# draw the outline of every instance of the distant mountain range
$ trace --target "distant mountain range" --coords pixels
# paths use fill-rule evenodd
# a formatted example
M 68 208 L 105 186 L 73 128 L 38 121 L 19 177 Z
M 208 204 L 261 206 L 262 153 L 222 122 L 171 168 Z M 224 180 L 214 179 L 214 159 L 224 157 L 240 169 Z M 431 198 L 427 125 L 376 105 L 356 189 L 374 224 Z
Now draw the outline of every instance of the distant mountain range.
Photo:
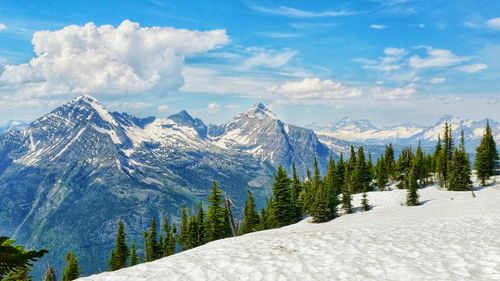
M 409 145 L 416 146 L 420 140 L 423 146 L 430 147 L 434 147 L 437 141 L 439 135 L 443 136 L 444 127 L 446 123 L 450 124 L 452 129 L 454 137 L 457 143 L 462 129 L 464 132 L 466 148 L 471 153 L 475 152 L 475 148 L 478 146 L 483 135 L 487 120 L 485 119 L 477 121 L 466 119 L 451 115 L 445 115 L 435 124 L 431 126 L 425 126 L 414 124 L 405 124 L 381 128 L 378 128 L 366 120 L 355 120 L 346 117 L 335 123 L 330 124 L 325 127 L 315 129 L 320 141 L 330 138 L 340 139 L 351 142 L 354 142 L 366 145 L 383 145 L 390 143 L 401 146 L 405 146 Z M 500 144 L 500 124 L 494 120 L 489 120 L 496 141 Z

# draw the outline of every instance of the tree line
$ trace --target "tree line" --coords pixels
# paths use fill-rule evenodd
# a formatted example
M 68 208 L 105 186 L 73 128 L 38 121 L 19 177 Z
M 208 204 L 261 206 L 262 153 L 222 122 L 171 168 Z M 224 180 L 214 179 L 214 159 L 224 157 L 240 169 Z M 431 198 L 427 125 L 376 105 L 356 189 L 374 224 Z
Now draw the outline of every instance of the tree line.
M 386 191 L 390 185 L 406 190 L 406 205 L 411 206 L 419 205 L 419 197 L 418 190 L 437 181 L 442 188 L 452 191 L 471 191 L 473 196 L 471 163 L 465 149 L 463 131 L 458 146 L 453 142 L 451 125 L 445 124 L 443 138 L 439 137 L 433 153 L 425 153 L 419 142 L 415 150 L 410 147 L 404 148 L 396 159 L 393 146 L 388 143 L 383 154 L 373 163 L 370 154 L 367 158 L 363 147 L 350 147 L 349 157 L 345 160 L 342 153 L 337 161 L 330 158 L 325 174 L 321 176 L 316 159 L 313 164 L 312 171 L 307 168 L 304 179 L 300 178 L 294 165 L 290 177 L 285 168 L 279 166 L 275 174 L 272 189 L 272 195 L 267 201 L 265 207 L 258 211 L 253 195 L 249 190 L 241 219 L 236 220 L 232 213 L 232 201 L 225 197 L 217 182 L 213 182 L 206 211 L 201 200 L 196 207 L 189 208 L 184 207 L 180 209 L 180 225 L 163 218 L 159 227 L 156 218 L 152 217 L 150 227 L 144 233 L 143 253 L 139 254 L 137 247 L 134 242 L 127 244 L 127 235 L 123 221 L 118 221 L 114 247 L 109 256 L 108 269 L 112 271 L 169 256 L 181 251 L 191 249 L 216 240 L 257 231 L 281 227 L 295 223 L 308 216 L 312 217 L 312 222 L 319 223 L 330 221 L 342 214 L 354 213 L 352 194 L 361 193 L 361 210 L 368 211 L 371 207 L 367 193 L 371 191 Z M 482 185 L 486 185 L 490 177 L 495 174 L 496 162 L 499 158 L 492 132 L 488 121 L 480 144 L 477 148 L 474 164 L 476 174 Z M 0 262 L 0 280 L 30 280 L 28 270 L 31 265 L 30 261 L 34 261 L 47 251 L 29 252 L 21 264 L 7 266 Z M 72 251 L 65 256 L 67 264 L 62 275 L 62 281 L 74 280 L 79 277 L 78 259 Z M 48 266 L 44 281 L 56 281 L 56 274 L 52 267 Z

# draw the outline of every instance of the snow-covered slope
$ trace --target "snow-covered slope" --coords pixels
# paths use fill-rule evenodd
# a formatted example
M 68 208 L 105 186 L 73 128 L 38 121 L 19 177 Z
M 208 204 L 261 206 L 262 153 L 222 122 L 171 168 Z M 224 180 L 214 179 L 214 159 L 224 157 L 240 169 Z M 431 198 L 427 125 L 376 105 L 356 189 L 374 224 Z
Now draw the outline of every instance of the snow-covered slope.
M 476 146 L 478 145 L 483 134 L 486 123 L 486 119 L 477 121 L 466 119 L 451 115 L 446 115 L 441 118 L 433 126 L 424 126 L 416 124 L 404 124 L 381 128 L 377 128 L 368 121 L 364 120 L 353 120 L 349 118 L 345 118 L 333 124 L 330 124 L 323 128 L 315 130 L 321 140 L 331 137 L 347 141 L 365 144 L 380 145 L 384 145 L 390 142 L 397 145 L 405 146 L 410 144 L 414 145 L 421 141 L 423 145 L 433 147 L 438 138 L 438 135 L 443 135 L 445 123 L 450 124 L 453 130 L 454 136 L 458 141 L 460 134 L 460 130 L 464 130 L 466 142 L 466 147 L 470 152 L 474 152 Z M 500 123 L 490 119 L 490 123 L 497 143 L 500 143 Z
M 405 190 L 369 193 L 369 200 L 373 210 L 346 215 L 325 224 L 311 224 L 305 220 L 289 227 L 250 234 L 239 237 L 221 240 L 153 262 L 143 264 L 117 271 L 78 279 L 83 281 L 200 280 L 484 280 L 500 280 L 500 274 L 500 208 L 500 185 L 476 189 L 477 198 L 472 198 L 471 192 L 451 192 L 432 187 L 420 189 L 422 206 L 404 207 Z M 356 196 L 353 201 L 359 206 L 360 198 Z
M 2 125 L 0 125 L 0 134 L 13 130 L 21 129 L 25 127 L 30 123 L 26 121 L 16 120 L 11 120 L 6 123 Z

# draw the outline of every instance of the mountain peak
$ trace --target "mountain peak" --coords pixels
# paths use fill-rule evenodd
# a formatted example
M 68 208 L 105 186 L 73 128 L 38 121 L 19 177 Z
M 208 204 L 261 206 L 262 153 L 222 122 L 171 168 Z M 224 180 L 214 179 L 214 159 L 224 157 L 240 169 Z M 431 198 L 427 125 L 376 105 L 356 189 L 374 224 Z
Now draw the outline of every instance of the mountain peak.
M 84 94 L 77 97 L 63 105 L 62 108 L 71 109 L 69 110 L 80 112 L 86 112 L 88 111 L 96 113 L 102 120 L 109 123 L 113 125 L 117 125 L 117 123 L 112 116 L 108 110 L 94 97 L 87 94 Z
M 278 119 L 276 115 L 263 104 L 261 103 L 256 103 L 246 111 L 242 114 L 249 117 L 251 117 L 261 119 Z

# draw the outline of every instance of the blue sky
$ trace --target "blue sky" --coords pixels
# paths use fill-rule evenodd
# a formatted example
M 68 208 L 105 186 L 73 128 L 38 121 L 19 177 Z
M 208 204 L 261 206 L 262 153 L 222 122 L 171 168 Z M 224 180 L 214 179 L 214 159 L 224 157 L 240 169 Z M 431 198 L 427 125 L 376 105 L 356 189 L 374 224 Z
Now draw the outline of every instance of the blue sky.
M 84 92 L 96 96 L 109 109 L 130 112 L 140 116 L 165 116 L 184 109 L 212 124 L 224 122 L 256 102 L 263 102 L 286 121 L 300 125 L 313 123 L 325 124 L 346 116 L 368 119 L 381 126 L 407 122 L 428 124 L 447 113 L 475 119 L 489 118 L 500 119 L 500 1 L 422 1 L 400 0 L 324 1 L 155 1 L 4 1 L 0 4 L 0 123 L 12 119 L 32 120 L 67 100 Z

